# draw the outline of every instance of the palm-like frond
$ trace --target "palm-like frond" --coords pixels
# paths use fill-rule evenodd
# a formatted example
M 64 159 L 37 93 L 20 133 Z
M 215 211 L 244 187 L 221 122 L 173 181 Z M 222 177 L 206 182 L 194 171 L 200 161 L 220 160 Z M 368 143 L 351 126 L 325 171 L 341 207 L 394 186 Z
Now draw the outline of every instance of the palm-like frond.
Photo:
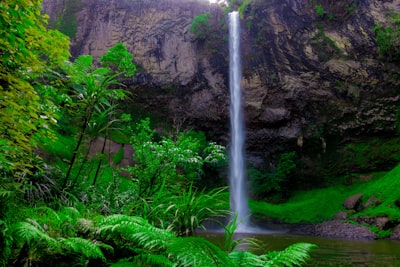
M 103 247 L 109 250 L 113 251 L 113 247 L 103 244 L 100 245 L 93 242 L 92 241 L 77 237 L 71 237 L 73 238 L 60 239 L 60 243 L 63 249 L 67 251 L 67 254 L 76 254 L 87 259 L 101 259 L 104 263 L 106 260 L 102 251 L 99 247 Z
M 167 256 L 154 254 L 150 254 L 146 253 L 147 254 L 140 254 L 136 256 L 135 256 L 134 260 L 135 266 L 140 266 L 165 267 L 171 267 L 176 266 L 173 262 L 169 260 Z
M 249 252 L 243 251 L 234 251 L 230 253 L 229 252 L 229 257 L 232 261 L 236 267 L 261 267 L 265 266 L 265 261 L 260 258 L 259 256 Z
M 171 240 L 171 242 L 168 246 L 167 252 L 170 258 L 173 258 L 175 262 L 177 262 L 179 266 L 221 266 L 225 267 L 234 266 L 232 262 L 226 253 L 210 242 L 202 238 L 194 237 L 186 237 L 184 238 L 178 238 Z
M 310 258 L 310 249 L 317 247 L 316 245 L 307 243 L 296 243 L 281 251 L 277 252 L 273 251 L 259 257 L 266 261 L 266 267 L 287 267 L 300 266 L 306 262 Z
M 26 243 L 28 247 L 32 247 L 39 243 L 44 243 L 49 248 L 57 249 L 58 245 L 57 241 L 46 234 L 44 230 L 36 222 L 35 224 L 33 219 L 31 222 L 19 222 L 13 226 L 13 236 L 16 243 L 20 246 L 24 245 Z
M 171 232 L 154 227 L 144 219 L 140 217 L 131 216 L 116 214 L 118 215 L 112 215 L 105 218 L 99 223 L 99 226 L 96 232 L 99 235 L 118 242 L 124 241 L 125 242 L 130 242 L 148 250 L 152 250 L 156 249 L 159 250 L 165 247 L 167 241 L 175 237 Z
M 17 266 L 32 266 L 39 263 L 44 261 L 49 255 L 57 254 L 61 252 L 61 248 L 59 243 L 54 239 L 48 235 L 38 223 L 31 219 L 30 222 L 20 222 L 13 225 L 12 230 L 14 242 L 13 243 L 15 248 L 19 255 L 18 254 Z
M 13 239 L 9 229 L 7 223 L 1 220 L 0 221 L 0 267 L 6 267 L 10 256 L 12 251 L 11 248 Z

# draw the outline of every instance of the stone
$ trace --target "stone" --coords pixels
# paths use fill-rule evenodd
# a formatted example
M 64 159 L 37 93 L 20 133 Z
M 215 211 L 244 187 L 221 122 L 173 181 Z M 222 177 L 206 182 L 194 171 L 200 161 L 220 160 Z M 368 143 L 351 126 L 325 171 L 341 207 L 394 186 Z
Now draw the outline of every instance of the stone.
M 348 210 L 357 210 L 361 202 L 361 200 L 363 195 L 362 193 L 358 193 L 360 194 L 353 195 L 349 197 L 343 202 L 343 206 Z
M 374 225 L 378 227 L 381 230 L 385 230 L 389 227 L 386 226 L 389 224 L 390 220 L 388 217 L 376 217 L 374 220 Z
M 316 225 L 314 230 L 316 235 L 325 237 L 342 238 L 365 239 L 374 239 L 376 238 L 375 234 L 371 232 L 371 231 L 368 227 L 359 225 L 352 224 L 347 222 L 343 222 L 338 220 L 334 220 L 332 221 L 324 222 Z
M 342 211 L 338 212 L 334 217 L 334 220 L 344 220 L 348 218 L 348 216 L 347 212 L 343 212 Z
M 396 226 L 393 230 L 390 238 L 394 240 L 400 240 L 400 224 Z
M 376 198 L 375 196 L 371 196 L 363 205 L 363 207 L 364 209 L 372 205 L 375 205 L 376 203 Z

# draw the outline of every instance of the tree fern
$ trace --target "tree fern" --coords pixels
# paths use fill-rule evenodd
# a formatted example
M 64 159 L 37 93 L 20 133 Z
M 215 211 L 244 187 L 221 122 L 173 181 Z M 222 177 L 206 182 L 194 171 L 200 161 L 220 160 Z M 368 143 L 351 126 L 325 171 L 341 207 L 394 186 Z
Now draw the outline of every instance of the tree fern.
M 167 252 L 170 258 L 172 258 L 177 262 L 178 266 L 218 266 L 225 267 L 234 266 L 232 262 L 226 253 L 210 242 L 202 238 L 194 237 L 187 237 L 183 238 L 177 238 L 171 241 L 171 242 L 168 246 Z
M 266 267 L 287 267 L 300 266 L 306 262 L 309 259 L 310 255 L 309 253 L 311 249 L 317 247 L 316 245 L 307 243 L 297 243 L 288 247 L 282 251 L 277 252 L 273 251 L 261 256 L 262 259 L 266 261 Z

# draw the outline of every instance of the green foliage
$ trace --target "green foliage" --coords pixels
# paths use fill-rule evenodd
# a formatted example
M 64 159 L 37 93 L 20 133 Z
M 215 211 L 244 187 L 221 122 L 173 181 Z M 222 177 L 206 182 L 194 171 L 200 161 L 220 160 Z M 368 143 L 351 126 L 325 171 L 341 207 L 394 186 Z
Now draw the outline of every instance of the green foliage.
M 30 155 L 35 145 L 33 136 L 47 131 L 54 120 L 54 112 L 45 109 L 41 102 L 40 93 L 32 85 L 35 80 L 48 69 L 56 67 L 69 56 L 68 49 L 69 42 L 63 35 L 55 31 L 46 29 L 47 17 L 40 13 L 41 7 L 40 0 L 29 1 L 25 0 L 4 0 L 0 5 L 0 82 L 0 140 L 7 142 L 8 149 L 4 152 L 3 161 L 9 162 L 5 165 L 17 175 L 24 173 L 31 173 L 33 166 Z
M 381 59 L 388 61 L 400 61 L 400 14 L 392 10 L 388 15 L 388 25 L 384 26 L 381 24 L 376 25 L 373 29 L 375 32 L 375 40 L 377 44 Z
M 116 89 L 115 86 L 120 85 L 117 78 L 121 73 L 112 74 L 115 71 L 127 71 L 129 68 L 134 73 L 134 66 L 131 61 L 125 61 L 126 58 L 131 58 L 123 45 L 119 44 L 108 52 L 103 59 L 103 63 L 108 67 L 99 68 L 95 69 L 91 56 L 79 56 L 73 63 L 67 62 L 64 66 L 64 70 L 69 76 L 73 95 L 71 104 L 74 108 L 74 112 L 72 115 L 80 121 L 77 142 L 70 160 L 69 167 L 63 183 L 63 188 L 65 188 L 69 180 L 72 170 L 77 159 L 78 152 L 87 134 L 93 138 L 103 134 L 107 134 L 111 127 L 118 119 L 113 118 L 117 105 L 114 103 L 127 97 L 128 91 L 120 89 Z M 100 159 L 97 169 L 93 184 L 95 184 L 102 161 Z M 116 66 L 115 59 L 122 59 L 123 65 Z M 113 66 L 116 70 L 112 70 Z
M 155 138 L 154 132 L 150 127 L 150 120 L 146 119 L 137 124 L 135 132 L 132 138 L 132 145 L 135 152 L 133 156 L 136 165 L 127 168 L 137 186 L 138 193 L 141 198 L 145 198 L 156 195 L 161 196 L 164 191 L 178 192 L 196 180 L 201 178 L 202 172 L 202 167 L 205 162 L 214 163 L 219 161 L 225 159 L 224 148 L 211 142 L 206 148 L 201 147 L 200 142 L 189 135 L 181 134 L 174 140 L 163 136 L 158 142 Z
M 77 29 L 77 17 L 76 15 L 84 6 L 81 0 L 69 0 L 64 3 L 64 7 L 60 13 L 55 15 L 57 20 L 54 26 L 56 29 L 73 39 L 76 35 Z
M 253 184 L 253 191 L 257 196 L 261 197 L 265 197 L 272 193 L 281 192 L 287 189 L 288 185 L 294 182 L 289 180 L 291 173 L 296 169 L 296 164 L 294 160 L 296 154 L 293 150 L 293 152 L 282 153 L 276 165 L 276 168 L 272 172 L 264 173 L 254 168 L 249 168 L 249 175 L 251 180 Z
M 174 195 L 167 197 L 163 197 L 160 204 L 153 208 L 152 220 L 153 222 L 162 221 L 169 224 L 163 226 L 170 230 L 172 230 L 177 236 L 190 236 L 197 228 L 205 228 L 202 224 L 205 220 L 228 214 L 229 211 L 225 209 L 227 196 L 225 188 L 215 189 L 207 193 L 203 191 L 198 193 L 190 185 L 189 188 L 178 195 Z
M 327 18 L 329 22 L 338 21 L 344 21 L 354 14 L 354 11 L 357 6 L 357 2 L 353 0 L 344 0 L 340 1 L 326 0 L 310 0 L 309 2 L 314 6 L 314 10 L 320 19 L 325 19 Z
M 400 193 L 400 182 L 397 178 L 400 174 L 400 166 L 398 166 L 382 177 L 375 175 L 369 182 L 357 181 L 350 185 L 337 185 L 327 188 L 302 191 L 298 192 L 284 203 L 278 204 L 272 204 L 264 202 L 250 201 L 249 205 L 252 212 L 256 216 L 265 216 L 278 219 L 290 223 L 315 223 L 331 219 L 339 211 L 344 209 L 342 204 L 345 199 L 352 195 L 362 192 L 364 195 L 363 200 L 367 201 L 371 196 L 375 196 L 378 200 L 382 200 L 382 203 L 378 205 L 371 205 L 366 209 L 353 215 L 354 217 L 363 216 L 367 216 L 372 218 L 380 216 L 386 216 L 395 221 L 400 221 L 400 212 L 395 203 Z
M 237 228 L 240 223 L 242 223 L 237 220 L 237 214 L 235 214 L 233 218 L 231 218 L 227 224 L 223 225 L 224 231 L 224 241 L 222 246 L 224 251 L 228 253 L 232 253 L 238 249 L 240 245 L 245 245 L 243 246 L 249 247 L 251 246 L 252 248 L 257 247 L 260 245 L 258 240 L 254 238 L 245 237 L 241 238 L 237 238 L 235 235 L 235 232 Z
M 309 253 L 310 249 L 314 248 L 317 246 L 312 244 L 306 243 L 296 243 L 286 248 L 282 251 L 276 252 L 269 252 L 264 256 L 260 257 L 264 260 L 266 260 L 266 264 L 264 266 L 272 267 L 279 266 L 286 266 L 290 267 L 295 266 L 301 266 L 306 263 L 306 262 L 309 257 Z
M 12 251 L 11 247 L 12 245 L 13 239 L 11 233 L 10 235 L 10 230 L 7 223 L 5 221 L 1 220 L 0 221 L 0 267 L 4 267 L 8 266 L 8 261 L 11 255 Z
M 194 19 L 189 29 L 195 36 L 198 40 L 199 39 L 203 40 L 207 38 L 209 34 L 211 28 L 210 21 L 211 14 L 209 13 L 204 13 L 197 15 Z
M 375 171 L 389 169 L 393 166 L 395 166 L 400 159 L 400 138 L 385 139 L 381 138 L 375 138 L 367 140 L 358 143 L 354 143 L 346 145 L 343 150 L 343 158 L 341 161 L 340 169 L 343 171 L 352 172 L 360 172 Z
M 226 253 L 210 242 L 204 239 L 196 237 L 187 237 L 185 238 L 177 238 L 168 246 L 167 253 L 171 254 L 175 259 L 179 266 L 234 266 L 232 262 Z
M 316 5 L 315 8 L 315 10 L 319 17 L 323 18 L 325 14 L 325 12 L 324 8 L 320 5 Z
M 136 72 L 136 66 L 133 62 L 133 55 L 128 52 L 126 47 L 123 43 L 118 43 L 113 47 L 108 50 L 108 52 L 103 55 L 100 59 L 102 66 L 111 69 L 115 73 L 123 74 L 127 77 L 135 76 Z
M 240 7 L 238 9 L 239 14 L 240 12 L 240 16 L 243 20 L 244 13 L 246 12 L 248 5 L 253 1 L 251 0 L 244 0 Z

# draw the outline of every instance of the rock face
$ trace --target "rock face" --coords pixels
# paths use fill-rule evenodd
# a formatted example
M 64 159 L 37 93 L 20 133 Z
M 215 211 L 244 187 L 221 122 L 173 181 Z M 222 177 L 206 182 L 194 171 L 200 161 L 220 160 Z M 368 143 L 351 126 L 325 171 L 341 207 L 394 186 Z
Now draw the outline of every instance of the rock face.
M 247 132 L 246 142 L 249 159 L 259 167 L 273 165 L 280 152 L 297 151 L 310 173 L 318 174 L 313 164 L 327 153 L 334 151 L 347 142 L 380 135 L 390 136 L 395 134 L 396 111 L 399 104 L 397 75 L 400 71 L 396 65 L 379 60 L 373 29 L 375 23 L 387 23 L 384 13 L 391 8 L 400 11 L 400 6 L 394 1 L 369 0 L 351 1 L 319 0 L 323 13 L 317 12 L 315 4 L 308 0 L 275 0 L 271 1 L 253 0 L 245 10 L 242 22 L 242 46 L 244 107 Z M 217 5 L 210 5 L 207 1 L 159 0 L 44 0 L 44 11 L 50 14 L 51 21 L 56 21 L 68 5 L 79 3 L 82 7 L 76 14 L 76 33 L 73 39 L 72 54 L 92 54 L 96 59 L 116 43 L 123 42 L 134 56 L 140 71 L 132 80 L 135 96 L 133 106 L 165 118 L 177 129 L 192 128 L 205 131 L 214 139 L 227 145 L 229 138 L 229 91 L 228 54 L 226 19 L 223 8 Z M 209 26 L 205 29 L 207 38 L 198 38 L 189 29 L 195 17 L 203 13 L 210 13 Z

